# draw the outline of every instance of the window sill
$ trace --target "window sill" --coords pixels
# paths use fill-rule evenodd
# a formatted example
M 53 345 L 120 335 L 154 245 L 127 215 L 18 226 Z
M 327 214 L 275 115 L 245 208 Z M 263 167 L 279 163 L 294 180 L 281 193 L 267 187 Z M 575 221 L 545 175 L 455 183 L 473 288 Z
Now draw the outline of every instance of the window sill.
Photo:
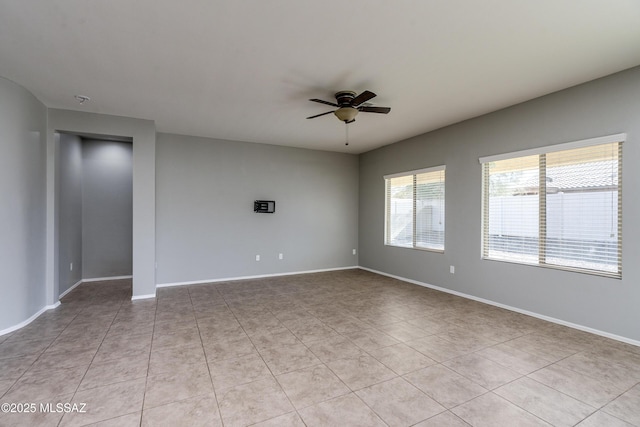
M 622 280 L 622 273 L 613 273 L 602 271 L 585 269 L 548 264 L 530 263 L 504 259 L 492 258 L 486 257 L 482 257 L 482 260 L 488 261 L 501 262 L 507 263 L 548 269 L 564 271 L 608 278 Z
M 385 243 L 384 246 L 398 248 L 411 249 L 426 252 L 430 252 L 443 254 L 444 253 L 444 249 L 423 248 L 421 247 L 408 246 L 394 245 Z

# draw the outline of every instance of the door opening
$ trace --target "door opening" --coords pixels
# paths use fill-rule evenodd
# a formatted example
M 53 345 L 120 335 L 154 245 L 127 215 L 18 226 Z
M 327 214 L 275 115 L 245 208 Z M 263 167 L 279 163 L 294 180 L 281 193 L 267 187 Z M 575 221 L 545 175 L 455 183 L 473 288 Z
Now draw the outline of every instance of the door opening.
M 57 193 L 58 219 L 58 289 L 60 298 L 83 282 L 132 278 L 132 222 L 133 215 L 132 138 L 59 132 L 55 136 L 59 139 L 58 168 L 59 185 Z

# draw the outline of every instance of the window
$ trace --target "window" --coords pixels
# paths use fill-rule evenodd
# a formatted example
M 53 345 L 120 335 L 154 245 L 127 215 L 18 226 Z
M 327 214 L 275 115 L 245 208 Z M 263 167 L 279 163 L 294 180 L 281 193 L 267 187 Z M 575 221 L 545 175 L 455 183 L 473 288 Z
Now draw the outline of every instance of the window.
M 621 278 L 621 214 L 622 144 L 626 135 L 620 134 L 522 152 L 481 158 L 483 173 L 483 224 L 482 257 L 488 259 L 540 265 Z
M 444 240 L 445 208 L 444 204 L 445 190 L 445 165 L 431 168 L 385 176 L 386 199 L 385 232 L 385 244 L 387 245 L 439 251 L 444 251 Z

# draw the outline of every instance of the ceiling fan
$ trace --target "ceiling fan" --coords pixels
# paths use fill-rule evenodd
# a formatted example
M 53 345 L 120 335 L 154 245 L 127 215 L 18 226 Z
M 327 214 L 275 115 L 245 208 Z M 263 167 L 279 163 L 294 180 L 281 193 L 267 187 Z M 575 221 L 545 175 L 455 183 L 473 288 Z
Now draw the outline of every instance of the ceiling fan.
M 319 99 L 310 99 L 310 101 L 337 107 L 339 109 L 307 117 L 307 119 L 311 119 L 329 114 L 334 113 L 338 119 L 348 124 L 354 122 L 356 115 L 360 112 L 368 112 L 386 114 L 392 110 L 388 107 L 377 107 L 363 104 L 376 96 L 373 92 L 366 90 L 357 96 L 355 91 L 340 91 L 335 94 L 336 102 L 330 102 Z

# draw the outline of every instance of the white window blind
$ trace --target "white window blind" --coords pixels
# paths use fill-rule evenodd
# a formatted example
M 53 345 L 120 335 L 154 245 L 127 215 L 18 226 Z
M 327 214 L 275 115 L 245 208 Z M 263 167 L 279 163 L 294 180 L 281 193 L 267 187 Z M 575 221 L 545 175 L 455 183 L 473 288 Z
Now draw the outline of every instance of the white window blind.
M 601 138 L 594 140 L 595 146 L 584 142 L 550 147 L 547 152 L 510 158 L 503 155 L 501 159 L 483 162 L 483 258 L 548 266 L 617 277 L 621 277 L 622 242 L 621 237 L 622 218 L 621 187 L 622 147 L 623 135 L 615 135 L 612 142 L 603 143 Z
M 385 176 L 386 200 L 385 231 L 385 245 L 440 251 L 444 251 L 444 236 L 445 214 L 444 206 L 445 188 L 445 166 L 437 167 Z

